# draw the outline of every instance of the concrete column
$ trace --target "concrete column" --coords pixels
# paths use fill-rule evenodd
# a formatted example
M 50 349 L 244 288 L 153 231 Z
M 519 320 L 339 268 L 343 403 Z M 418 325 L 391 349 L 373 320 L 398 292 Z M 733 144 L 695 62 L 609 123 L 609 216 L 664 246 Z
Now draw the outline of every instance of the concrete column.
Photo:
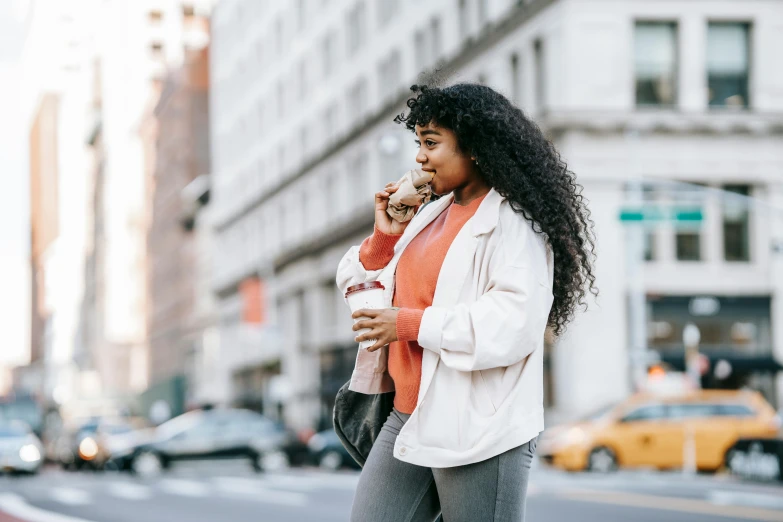
M 553 359 L 556 411 L 552 413 L 562 420 L 570 419 L 594 410 L 610 402 L 620 400 L 630 392 L 628 351 L 627 302 L 625 278 L 624 231 L 618 216 L 624 197 L 621 183 L 605 181 L 584 182 L 584 194 L 588 198 L 597 237 L 597 262 L 595 269 L 600 294 L 597 303 L 591 296 L 587 300 L 590 309 L 586 312 L 577 312 L 575 320 L 554 348 Z
M 706 73 L 705 65 L 706 61 L 706 27 L 707 21 L 701 14 L 691 14 L 680 17 L 678 38 L 679 73 L 678 92 L 679 108 L 686 112 L 698 112 L 703 111 L 707 108 Z
M 769 202 L 772 207 L 768 217 L 770 224 L 771 245 L 770 260 L 771 305 L 772 347 L 773 355 L 778 362 L 783 364 L 783 184 L 769 186 Z M 779 372 L 776 378 L 777 408 L 783 407 L 783 372 Z
M 720 194 L 713 191 L 707 190 L 705 193 L 703 203 L 703 215 L 704 219 L 701 231 L 701 236 L 703 244 L 702 249 L 702 253 L 704 261 L 709 264 L 713 270 L 723 263 L 723 242 L 722 219 L 723 214 Z

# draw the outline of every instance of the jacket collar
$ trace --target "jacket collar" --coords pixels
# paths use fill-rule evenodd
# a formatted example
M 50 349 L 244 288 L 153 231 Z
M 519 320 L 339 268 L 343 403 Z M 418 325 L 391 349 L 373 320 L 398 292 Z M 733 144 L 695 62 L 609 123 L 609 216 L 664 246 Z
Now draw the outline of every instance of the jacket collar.
M 471 225 L 471 235 L 475 237 L 488 233 L 494 230 L 499 220 L 499 211 L 500 205 L 504 198 L 492 187 L 489 192 L 481 203 L 473 216 L 469 221 Z M 420 210 L 421 215 L 419 219 L 415 219 L 403 234 L 403 239 L 395 246 L 395 251 L 400 250 L 407 246 L 408 242 L 430 223 L 453 202 L 454 196 L 452 192 L 428 204 Z
M 497 226 L 499 219 L 499 212 L 500 206 L 504 198 L 492 187 L 479 206 L 472 219 L 472 232 L 474 236 L 477 236 L 491 232 Z M 453 199 L 453 193 L 449 195 Z
M 493 231 L 499 220 L 499 211 L 500 205 L 504 199 L 493 187 L 489 192 L 481 203 L 471 219 L 471 231 L 473 236 L 476 237 Z M 454 196 L 452 192 L 441 198 L 431 204 L 432 208 L 428 216 L 423 216 L 425 224 L 425 226 L 434 219 L 453 202 Z

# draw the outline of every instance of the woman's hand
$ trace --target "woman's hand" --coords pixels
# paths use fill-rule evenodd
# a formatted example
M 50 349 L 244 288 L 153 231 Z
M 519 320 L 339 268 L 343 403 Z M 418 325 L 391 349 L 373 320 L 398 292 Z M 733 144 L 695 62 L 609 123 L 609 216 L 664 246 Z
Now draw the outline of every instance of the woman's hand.
M 396 183 L 388 183 L 383 190 L 375 194 L 375 225 L 377 229 L 386 234 L 391 235 L 397 235 L 402 234 L 410 222 L 401 223 L 391 218 L 387 211 L 390 195 L 398 190 L 398 186 Z
M 353 326 L 353 331 L 357 331 L 365 328 L 370 328 L 370 331 L 360 335 L 354 339 L 358 342 L 373 339 L 377 340 L 375 344 L 368 348 L 368 352 L 372 352 L 390 343 L 398 340 L 396 324 L 399 308 L 390 308 L 386 309 L 362 309 L 358 310 L 352 314 L 352 318 L 356 319 L 362 317 L 368 318 L 356 322 Z

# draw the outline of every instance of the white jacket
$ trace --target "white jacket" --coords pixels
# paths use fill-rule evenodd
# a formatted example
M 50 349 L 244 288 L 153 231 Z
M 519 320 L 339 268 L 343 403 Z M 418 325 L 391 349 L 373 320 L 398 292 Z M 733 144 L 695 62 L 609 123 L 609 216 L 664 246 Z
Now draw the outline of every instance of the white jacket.
M 394 456 L 403 462 L 429 467 L 451 467 L 482 461 L 525 443 L 543 430 L 543 349 L 545 328 L 553 299 L 553 255 L 543 236 L 534 232 L 529 222 L 513 210 L 505 199 L 492 188 L 473 216 L 455 237 L 441 268 L 432 305 L 424 311 L 417 342 L 423 349 L 422 372 L 417 405 L 395 441 Z M 423 207 L 410 223 L 395 247 L 394 257 L 384 269 L 367 271 L 359 260 L 359 246 L 352 247 L 342 259 L 337 269 L 337 285 L 343 294 L 350 285 L 379 280 L 385 287 L 386 306 L 391 307 L 397 265 L 403 251 L 415 236 L 439 215 L 454 200 L 451 193 Z M 359 349 L 350 390 L 370 394 L 392 391 L 394 386 L 387 369 L 388 347 L 372 352 Z

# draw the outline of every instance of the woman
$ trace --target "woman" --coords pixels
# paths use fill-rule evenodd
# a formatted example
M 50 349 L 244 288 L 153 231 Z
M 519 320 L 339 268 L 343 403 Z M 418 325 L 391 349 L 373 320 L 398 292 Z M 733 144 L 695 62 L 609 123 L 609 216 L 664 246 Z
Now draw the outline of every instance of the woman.
M 543 349 L 545 329 L 561 335 L 588 290 L 594 294 L 592 221 L 574 177 L 540 129 L 502 95 L 484 85 L 460 84 L 444 88 L 412 87 L 413 95 L 407 102 L 409 112 L 394 119 L 416 134 L 420 168 L 433 174 L 431 189 L 440 198 L 426 205 L 407 223 L 395 222 L 387 213 L 388 199 L 397 187 L 391 183 L 375 195 L 375 229 L 373 235 L 345 255 L 338 268 L 337 283 L 343 291 L 355 284 L 377 280 L 384 285 L 388 309 L 356 311 L 354 330 L 371 329 L 355 341 L 378 339 L 367 351 L 360 350 L 350 388 L 367 394 L 395 390 L 394 408 L 376 441 L 361 474 L 352 509 L 352 521 L 433 521 L 441 512 L 445 521 L 523 521 L 528 477 L 538 435 L 543 429 Z

